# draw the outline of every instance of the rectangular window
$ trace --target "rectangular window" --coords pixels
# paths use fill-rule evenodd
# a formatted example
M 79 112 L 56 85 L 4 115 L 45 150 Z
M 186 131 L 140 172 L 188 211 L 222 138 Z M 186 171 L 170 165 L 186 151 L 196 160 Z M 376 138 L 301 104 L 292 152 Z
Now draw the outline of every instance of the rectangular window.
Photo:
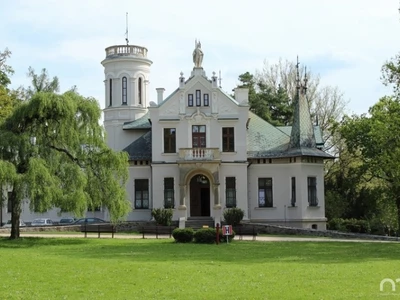
M 112 79 L 109 79 L 109 106 L 112 106 Z
M 164 207 L 167 208 L 174 208 L 174 178 L 164 178 Z
M 196 90 L 196 106 L 201 106 L 201 92 L 200 90 Z
M 7 213 L 12 213 L 12 207 L 11 194 L 13 193 L 9 192 L 8 193 L 7 209 Z
M 296 204 L 296 179 L 297 178 L 293 177 L 291 179 L 291 206 L 293 206 L 293 208 Z
M 204 102 L 204 106 L 209 106 L 209 94 L 204 94 L 203 97 Z
M 272 182 L 272 178 L 259 178 L 258 181 L 258 197 L 259 207 L 273 207 L 273 203 Z
M 236 207 L 236 178 L 234 177 L 226 177 L 226 206 L 227 208 L 231 208 Z
M 225 127 L 227 128 L 222 128 L 222 151 L 225 152 L 234 152 L 234 128 L 232 127 Z
M 193 107 L 193 94 L 188 94 L 188 105 L 189 107 Z
M 317 191 L 316 177 L 308 177 L 308 198 L 309 206 L 318 206 Z
M 205 148 L 206 146 L 206 126 L 204 125 L 193 125 L 192 128 L 192 147 L 195 148 Z
M 135 209 L 148 209 L 149 207 L 149 183 L 148 179 L 135 179 Z
M 164 128 L 164 153 L 176 153 L 176 129 L 174 128 Z

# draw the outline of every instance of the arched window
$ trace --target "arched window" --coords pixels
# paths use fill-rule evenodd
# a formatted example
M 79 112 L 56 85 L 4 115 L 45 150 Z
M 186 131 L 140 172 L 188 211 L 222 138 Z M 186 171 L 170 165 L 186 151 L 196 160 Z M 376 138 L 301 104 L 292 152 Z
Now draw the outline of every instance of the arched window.
M 142 78 L 139 78 L 138 83 L 138 103 L 141 104 L 142 104 Z
M 123 77 L 122 80 L 122 104 L 125 105 L 127 104 L 127 77 Z
M 112 79 L 109 79 L 109 106 L 112 106 Z

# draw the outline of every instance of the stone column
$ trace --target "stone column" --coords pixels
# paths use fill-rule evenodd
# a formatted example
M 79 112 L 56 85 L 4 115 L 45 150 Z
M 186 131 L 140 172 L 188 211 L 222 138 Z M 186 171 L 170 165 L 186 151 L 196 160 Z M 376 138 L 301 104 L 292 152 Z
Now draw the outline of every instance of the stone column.
M 214 209 L 220 209 L 221 207 L 220 197 L 219 188 L 220 190 L 220 185 L 219 183 L 215 183 L 214 185 L 213 183 L 214 199 Z
M 180 184 L 180 199 L 179 208 L 177 209 L 182 210 L 186 210 L 186 206 L 185 202 L 186 198 L 185 195 L 186 197 L 186 184 Z

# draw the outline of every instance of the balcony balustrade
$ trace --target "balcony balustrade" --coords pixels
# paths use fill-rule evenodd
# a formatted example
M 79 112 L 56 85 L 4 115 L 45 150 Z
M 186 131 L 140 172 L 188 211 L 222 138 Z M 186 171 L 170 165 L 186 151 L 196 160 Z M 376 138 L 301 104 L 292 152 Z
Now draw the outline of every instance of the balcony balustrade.
M 212 161 L 220 159 L 220 153 L 219 148 L 180 148 L 179 151 L 179 158 L 180 160 L 189 161 Z

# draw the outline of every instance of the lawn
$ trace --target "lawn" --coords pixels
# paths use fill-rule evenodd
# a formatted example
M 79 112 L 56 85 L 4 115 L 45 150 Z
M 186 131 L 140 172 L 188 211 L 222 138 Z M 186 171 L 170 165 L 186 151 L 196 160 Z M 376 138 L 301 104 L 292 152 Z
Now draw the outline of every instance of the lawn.
M 400 299 L 400 282 L 395 293 L 386 284 L 384 292 L 380 292 L 379 285 L 382 279 L 387 278 L 395 279 L 400 277 L 400 244 L 388 243 L 293 242 L 251 242 L 237 241 L 230 244 L 214 245 L 177 244 L 168 239 L 155 240 L 141 239 L 25 238 L 15 241 L 0 237 L 0 299 L 378 299 Z

